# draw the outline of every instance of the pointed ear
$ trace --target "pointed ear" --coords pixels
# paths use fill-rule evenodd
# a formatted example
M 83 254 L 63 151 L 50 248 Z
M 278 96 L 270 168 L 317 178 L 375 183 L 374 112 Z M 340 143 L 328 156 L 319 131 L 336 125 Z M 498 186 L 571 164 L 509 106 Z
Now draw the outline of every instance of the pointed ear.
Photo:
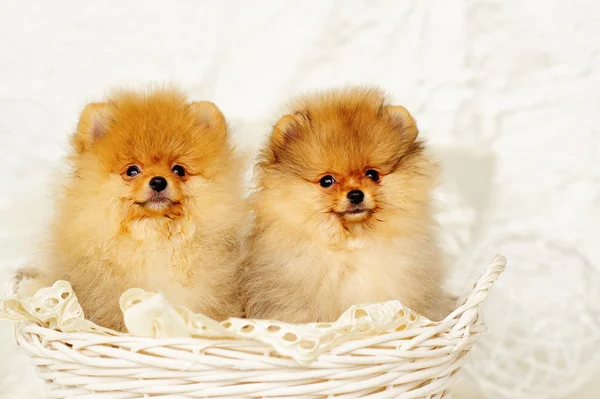
M 405 138 L 407 140 L 411 143 L 415 141 L 418 135 L 418 130 L 416 124 L 416 122 L 409 112 L 402 106 L 386 106 L 386 110 L 389 116 L 393 122 L 397 125 L 398 129 Z
M 284 115 L 275 125 L 269 139 L 268 150 L 264 151 L 265 157 L 271 162 L 278 163 L 280 153 L 284 150 L 288 143 L 294 140 L 300 136 L 302 129 L 302 124 L 306 119 L 308 117 L 300 113 Z
M 196 102 L 193 102 L 188 105 L 190 110 L 196 118 L 198 125 L 220 132 L 223 136 L 227 136 L 227 124 L 224 115 L 214 103 L 207 101 L 200 101 Z
M 105 135 L 109 125 L 112 122 L 113 110 L 111 105 L 107 103 L 91 103 L 86 106 L 82 112 L 78 123 L 76 136 L 75 134 L 73 141 L 76 151 L 80 153 L 89 150 L 97 140 L 101 139 Z
M 286 115 L 279 119 L 279 120 L 274 127 L 270 140 L 272 145 L 278 147 L 283 147 L 285 143 L 295 139 L 300 135 L 301 130 L 302 116 L 299 114 L 292 114 L 290 115 Z

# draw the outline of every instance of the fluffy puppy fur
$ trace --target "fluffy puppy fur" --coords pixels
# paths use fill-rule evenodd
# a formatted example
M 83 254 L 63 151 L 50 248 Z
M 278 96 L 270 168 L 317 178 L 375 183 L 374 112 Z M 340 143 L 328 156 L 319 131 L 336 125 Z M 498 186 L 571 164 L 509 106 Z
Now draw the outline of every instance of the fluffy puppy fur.
M 273 319 L 291 322 L 332 322 L 352 305 L 397 299 L 420 314 L 435 320 L 443 318 L 451 308 L 449 297 L 441 290 L 445 273 L 435 236 L 430 195 L 436 179 L 436 165 L 425 152 L 423 142 L 417 139 L 418 132 L 415 121 L 403 107 L 387 105 L 382 91 L 365 88 L 349 88 L 301 97 L 292 105 L 290 114 L 280 119 L 261 153 L 257 173 L 258 188 L 251 199 L 257 221 L 249 243 L 249 259 L 243 273 L 243 292 L 247 317 Z
M 89 104 L 84 110 L 72 140 L 71 173 L 57 204 L 57 212 L 49 240 L 49 257 L 44 263 L 50 266 L 39 275 L 40 285 L 49 285 L 59 279 L 70 281 L 88 318 L 100 325 L 118 330 L 125 330 L 118 297 L 127 289 L 137 287 L 154 292 L 162 292 L 171 304 L 185 306 L 219 320 L 242 314 L 236 276 L 242 257 L 241 245 L 247 214 L 241 186 L 242 167 L 229 143 L 225 118 L 216 106 L 209 102 L 188 102 L 185 95 L 175 89 L 158 89 L 145 92 L 117 92 L 104 103 Z

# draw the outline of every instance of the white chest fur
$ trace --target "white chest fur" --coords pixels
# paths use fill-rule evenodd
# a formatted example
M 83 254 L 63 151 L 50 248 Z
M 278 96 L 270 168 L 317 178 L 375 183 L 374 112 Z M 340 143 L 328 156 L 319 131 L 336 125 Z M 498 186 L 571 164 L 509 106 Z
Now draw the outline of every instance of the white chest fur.
M 132 282 L 148 291 L 155 292 L 162 292 L 168 300 L 178 304 L 186 304 L 193 301 L 191 286 L 193 267 L 199 254 L 195 251 L 193 226 L 183 230 L 177 224 L 163 225 L 158 226 L 152 223 L 141 221 L 131 225 L 130 234 L 120 238 L 118 248 L 120 252 L 118 258 L 123 267 L 127 267 L 131 270 Z M 189 290 L 184 289 L 187 285 Z
M 291 273 L 295 274 L 296 280 L 302 284 L 311 284 L 316 300 L 325 303 L 335 303 L 344 310 L 351 305 L 385 301 L 395 299 L 401 299 L 404 287 L 411 285 L 411 259 L 408 255 L 409 245 L 398 241 L 382 242 L 378 243 L 371 241 L 353 240 L 348 242 L 345 248 L 326 249 L 314 247 L 304 252 L 304 256 L 298 257 L 286 266 Z

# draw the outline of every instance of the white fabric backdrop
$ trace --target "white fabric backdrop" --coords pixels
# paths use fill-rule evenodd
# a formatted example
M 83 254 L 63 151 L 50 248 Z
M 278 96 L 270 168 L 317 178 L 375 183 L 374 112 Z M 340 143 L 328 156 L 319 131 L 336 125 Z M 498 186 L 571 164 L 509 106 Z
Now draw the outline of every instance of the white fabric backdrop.
M 301 91 L 351 83 L 380 84 L 414 114 L 425 137 L 436 147 L 445 166 L 446 179 L 440 197 L 446 205 L 441 215 L 451 259 L 464 267 L 457 274 L 459 280 L 478 273 L 483 264 L 464 260 L 477 251 L 486 262 L 494 252 L 504 253 L 509 259 L 509 269 L 497 296 L 523 290 L 542 302 L 554 293 L 542 290 L 537 277 L 546 274 L 546 262 L 553 261 L 559 278 L 548 282 L 553 288 L 582 270 L 589 274 L 600 269 L 600 161 L 600 132 L 597 114 L 600 101 L 600 3 L 593 0 L 534 0 L 356 1 L 314 0 L 298 2 L 273 1 L 97 1 L 93 2 L 4 0 L 0 4 L 0 169 L 3 173 L 0 195 L 0 283 L 35 250 L 34 243 L 50 211 L 48 180 L 63 156 L 67 139 L 85 102 L 100 99 L 108 87 L 170 81 L 188 89 L 192 98 L 214 100 L 232 122 L 240 148 L 256 149 L 287 98 Z M 0 398 L 38 399 L 38 388 L 26 360 L 14 351 L 7 323 L 0 328 Z M 581 392 L 559 392 L 563 398 L 597 398 L 594 388 L 586 383 L 599 360 L 578 358 L 575 373 L 582 376 Z M 585 319 L 600 326 L 600 294 L 592 289 L 581 303 Z M 474 399 L 482 389 L 491 398 L 502 397 L 490 387 L 465 380 L 456 396 Z M 523 283 L 522 274 L 532 262 L 540 265 L 529 284 L 517 289 L 509 282 Z M 491 322 L 499 320 L 502 304 L 490 309 Z M 592 340 L 589 348 L 600 349 L 600 341 Z

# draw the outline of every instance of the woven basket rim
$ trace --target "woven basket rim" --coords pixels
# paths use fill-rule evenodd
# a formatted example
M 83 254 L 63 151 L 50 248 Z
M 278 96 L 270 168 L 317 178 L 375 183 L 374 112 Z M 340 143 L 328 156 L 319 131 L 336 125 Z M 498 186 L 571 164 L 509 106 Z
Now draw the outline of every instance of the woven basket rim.
M 474 285 L 471 292 L 454 311 L 449 314 L 445 319 L 438 322 L 429 320 L 420 316 L 418 322 L 413 325 L 406 325 L 406 329 L 399 331 L 375 330 L 376 336 L 395 336 L 401 338 L 405 338 L 421 334 L 446 334 L 450 339 L 467 336 L 465 329 L 476 325 L 480 315 L 480 307 L 487 297 L 490 289 L 505 267 L 506 259 L 500 255 L 496 255 Z M 103 341 L 108 336 L 113 336 L 117 340 L 123 340 L 127 339 L 133 342 L 137 339 L 145 342 L 149 339 L 154 339 L 156 344 L 161 343 L 167 345 L 180 342 L 199 343 L 207 339 L 215 342 L 219 340 L 231 342 L 236 340 L 259 345 L 270 343 L 281 353 L 279 342 L 269 341 L 256 336 L 245 334 L 217 336 L 203 336 L 198 334 L 188 337 L 157 337 L 139 336 L 129 333 L 121 333 L 94 325 L 92 330 L 74 330 L 64 331 L 44 325 L 39 320 L 30 319 L 26 320 L 17 320 L 23 329 L 26 325 L 28 331 L 35 331 L 55 337 L 71 338 L 78 334 L 84 334 L 88 339 L 93 341 L 94 335 L 102 336 Z M 220 323 L 222 326 L 225 322 L 230 325 L 236 323 L 237 329 L 241 324 L 270 322 L 281 326 L 293 326 L 299 328 L 303 326 L 311 327 L 326 323 L 307 323 L 303 324 L 238 318 L 230 318 Z M 342 345 L 347 341 L 351 342 L 370 339 L 373 331 L 364 336 L 344 337 L 344 331 L 340 331 L 336 343 Z M 13 279 L 9 284 L 7 292 L 14 298 L 18 283 Z M 398 302 L 400 308 L 417 315 L 409 309 L 404 307 L 397 301 L 391 301 L 382 305 Z M 290 352 L 285 347 L 281 355 L 290 356 Z M 484 324 L 479 322 L 479 330 L 485 329 Z M 298 360 L 307 360 L 298 354 Z M 339 345 L 331 345 L 329 349 L 334 348 Z M 211 318 L 211 322 L 218 323 Z M 4 310 L 0 307 L 0 313 Z

